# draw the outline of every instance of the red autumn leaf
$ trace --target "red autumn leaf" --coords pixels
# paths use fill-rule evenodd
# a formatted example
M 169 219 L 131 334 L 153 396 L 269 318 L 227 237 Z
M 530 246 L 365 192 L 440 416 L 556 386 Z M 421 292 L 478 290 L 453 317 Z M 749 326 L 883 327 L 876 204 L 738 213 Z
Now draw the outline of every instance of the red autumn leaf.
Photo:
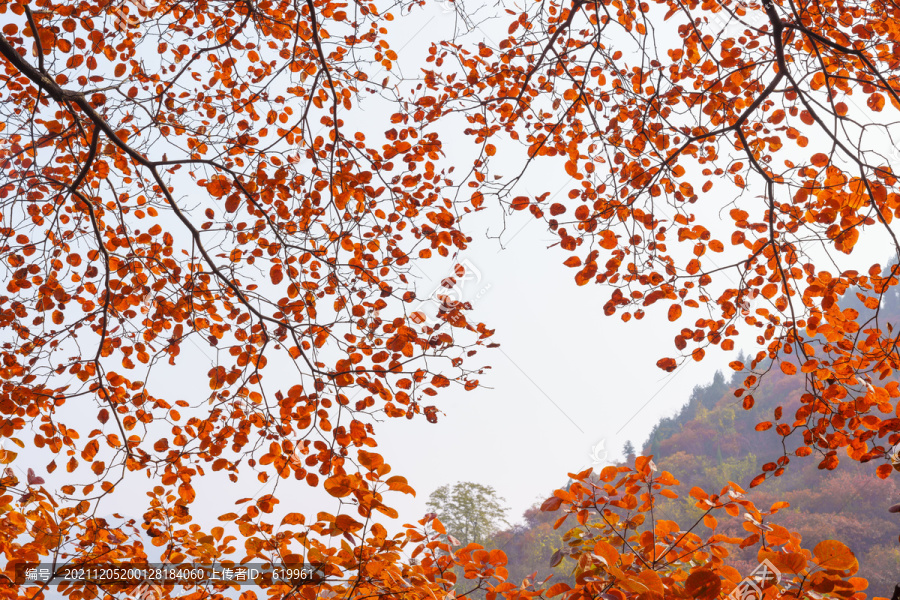
M 546 592 L 547 597 L 554 597 L 564 593 L 572 589 L 569 585 L 563 582 L 559 582 L 551 586 Z
M 721 589 L 721 581 L 719 577 L 710 570 L 701 568 L 694 571 L 690 574 L 685 582 L 685 590 L 691 598 L 702 599 L 714 598 L 718 596 Z
M 676 361 L 672 358 L 664 358 L 657 361 L 657 366 L 662 369 L 668 372 L 674 371 L 677 366 Z
M 350 495 L 352 489 L 350 479 L 345 476 L 336 475 L 327 479 L 326 479 L 323 485 L 326 492 L 335 497 L 342 498 Z
M 562 499 L 558 497 L 554 496 L 545 500 L 541 506 L 541 511 L 546 512 L 552 512 L 558 510 L 562 503 Z
M 827 165 L 829 161 L 828 155 L 821 153 L 815 153 L 811 158 L 812 164 L 819 167 L 823 167 Z
M 513 199 L 511 206 L 514 210 L 523 210 L 529 207 L 529 202 L 528 197 L 520 196 Z
M 44 479 L 40 477 L 35 474 L 32 468 L 28 468 L 27 475 L 27 481 L 29 485 L 42 485 L 46 483 Z
M 231 189 L 231 183 L 229 180 L 222 178 L 217 178 L 207 183 L 206 188 L 209 193 L 214 197 L 219 198 L 228 194 Z

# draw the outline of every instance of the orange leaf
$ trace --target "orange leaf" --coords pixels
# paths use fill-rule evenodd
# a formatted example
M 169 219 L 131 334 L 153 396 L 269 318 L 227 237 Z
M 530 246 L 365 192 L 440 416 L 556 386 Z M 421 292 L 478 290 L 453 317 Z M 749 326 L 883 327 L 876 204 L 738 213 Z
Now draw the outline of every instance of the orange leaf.
M 819 167 L 823 167 L 828 164 L 829 160 L 828 156 L 823 153 L 815 153 L 811 158 L 812 164 Z
M 562 582 L 552 585 L 546 592 L 547 597 L 553 597 L 561 594 L 572 589 L 568 584 Z
M 339 529 L 346 532 L 353 532 L 357 531 L 363 527 L 362 523 L 357 521 L 348 515 L 343 514 L 337 516 L 335 520 L 335 526 Z
M 528 197 L 520 196 L 513 199 L 511 205 L 514 210 L 524 210 L 529 206 L 529 202 Z
M 558 510 L 562 503 L 562 499 L 554 496 L 546 500 L 541 506 L 541 512 L 552 512 Z
M 232 213 L 237 211 L 240 204 L 240 197 L 236 194 L 231 194 L 226 200 L 225 207 L 226 211 Z
M 674 371 L 677 366 L 676 361 L 672 358 L 663 358 L 658 361 L 657 364 L 658 367 L 668 372 Z
M 825 540 L 816 545 L 813 551 L 814 556 L 818 559 L 819 565 L 828 570 L 849 570 L 858 567 L 857 559 L 846 545 L 836 540 Z
M 231 183 L 225 179 L 216 179 L 209 182 L 206 186 L 208 192 L 213 196 L 217 198 L 222 197 L 230 191 L 231 187 Z
M 593 553 L 602 558 L 607 567 L 617 565 L 619 558 L 619 552 L 612 545 L 605 541 L 601 540 L 595 544 Z
M 591 281 L 597 271 L 597 264 L 594 262 L 590 262 L 584 266 L 584 268 L 576 274 L 575 279 L 577 285 L 581 286 L 585 285 Z
M 338 498 L 342 498 L 347 496 L 352 492 L 351 483 L 349 477 L 341 475 L 335 475 L 325 480 L 323 485 L 326 491 L 331 495 Z
M 280 265 L 274 265 L 270 270 L 270 277 L 273 284 L 277 285 L 282 281 L 283 277 L 283 271 Z
M 691 598 L 699 599 L 712 598 L 717 597 L 721 589 L 721 581 L 719 577 L 709 569 L 698 569 L 689 575 L 685 583 L 685 590 Z

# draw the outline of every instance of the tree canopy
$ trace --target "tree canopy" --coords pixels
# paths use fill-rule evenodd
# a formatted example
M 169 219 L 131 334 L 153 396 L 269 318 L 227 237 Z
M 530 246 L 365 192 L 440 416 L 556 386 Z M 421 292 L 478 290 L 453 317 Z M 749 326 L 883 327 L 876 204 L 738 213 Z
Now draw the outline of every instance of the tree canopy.
M 445 295 L 439 310 L 427 315 L 412 269 L 429 259 L 454 263 L 444 288 L 466 277 L 466 265 L 454 259 L 471 242 L 471 212 L 526 213 L 545 223 L 577 285 L 597 284 L 609 295 L 603 311 L 629 322 L 659 309 L 672 324 L 674 348 L 654 348 L 665 371 L 713 351 L 732 352 L 739 332 L 751 332 L 759 347 L 733 369 L 747 372 L 738 396 L 751 409 L 754 389 L 771 367 L 804 381 L 801 407 L 758 424 L 784 436 L 784 456 L 763 465 L 754 486 L 810 455 L 826 470 L 842 459 L 870 463 L 882 478 L 893 474 L 891 448 L 900 442 L 897 331 L 878 317 L 882 299 L 896 293 L 898 262 L 887 271 L 864 251 L 869 244 L 900 254 L 891 223 L 900 212 L 893 120 L 900 105 L 899 6 L 887 1 L 550 0 L 523 4 L 500 0 L 494 41 L 464 26 L 453 39 L 435 40 L 413 80 L 398 69 L 398 32 L 426 3 L 238 0 L 117 4 L 98 0 L 0 0 L 0 249 L 5 287 L 0 300 L 0 425 L 4 463 L 21 468 L 12 445 L 50 457 L 22 480 L 11 467 L 2 480 L 0 542 L 12 580 L 15 561 L 200 562 L 225 559 L 321 564 L 328 579 L 313 585 L 265 584 L 265 593 L 304 597 L 433 598 L 454 586 L 453 564 L 493 595 L 535 596 L 714 597 L 742 580 L 726 562 L 728 544 L 760 545 L 759 556 L 798 576 L 787 594 L 860 595 L 857 561 L 837 543 L 803 549 L 798 536 L 768 521 L 781 507 L 759 510 L 740 497 L 740 485 L 691 495 L 709 514 L 748 515 L 745 539 L 700 538 L 684 525 L 653 521 L 651 508 L 675 478 L 639 456 L 634 467 L 578 474 L 544 506 L 591 528 L 571 537 L 580 575 L 571 588 L 505 581 L 504 553 L 470 544 L 452 551 L 440 537 L 440 519 L 426 518 L 398 533 L 387 531 L 391 494 L 415 492 L 376 452 L 376 418 L 407 418 L 417 427 L 439 422 L 442 389 L 477 390 L 494 330 L 470 316 L 472 305 Z M 216 524 L 195 522 L 198 482 L 220 476 L 234 482 L 254 479 L 269 486 L 256 498 L 237 497 Z M 206 398 L 173 397 L 170 376 L 197 349 L 211 356 Z M 108 522 L 101 507 L 149 476 L 153 483 L 139 523 Z M 332 509 L 281 511 L 289 479 L 331 496 Z M 47 586 L 0 586 L 1 598 L 42 598 Z M 566 198 L 550 203 L 549 174 L 571 180 Z M 849 292 L 875 313 L 865 320 L 841 303 Z M 537 172 L 542 190 L 524 195 L 520 185 Z M 222 597 L 222 589 L 196 588 L 190 598 Z M 74 584 L 70 597 L 98 590 Z
M 491 486 L 470 482 L 457 482 L 451 486 L 443 485 L 430 494 L 427 506 L 443 524 L 450 535 L 454 536 L 457 542 L 466 545 L 473 542 L 483 546 L 502 525 L 507 524 L 507 509 L 504 505 L 505 501 Z

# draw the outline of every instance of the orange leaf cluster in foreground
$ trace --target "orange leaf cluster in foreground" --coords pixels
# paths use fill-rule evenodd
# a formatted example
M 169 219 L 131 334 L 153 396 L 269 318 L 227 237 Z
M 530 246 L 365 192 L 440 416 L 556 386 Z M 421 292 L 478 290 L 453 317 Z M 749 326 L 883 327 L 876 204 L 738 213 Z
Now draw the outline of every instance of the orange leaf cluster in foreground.
M 546 596 L 585 600 L 607 594 L 613 598 L 716 598 L 726 594 L 750 592 L 761 587 L 766 598 L 813 598 L 822 595 L 838 598 L 863 598 L 867 582 L 855 576 L 860 566 L 852 552 L 840 541 L 823 541 L 811 550 L 802 548 L 800 536 L 775 523 L 775 514 L 789 505 L 779 501 L 766 510 L 759 509 L 745 497 L 741 487 L 732 482 L 717 494 L 710 494 L 695 486 L 689 494 L 699 516 L 693 524 L 681 524 L 660 518 L 667 502 L 679 502 L 679 495 L 671 489 L 680 484 L 669 471 L 659 473 L 650 456 L 637 457 L 634 468 L 609 466 L 596 477 L 588 471 L 573 475 L 570 485 L 544 502 L 542 510 L 561 511 L 556 528 L 572 517 L 576 523 L 563 535 L 568 545 L 553 560 L 569 559 L 573 564 L 576 586 L 558 582 L 546 591 Z M 754 574 L 741 573 L 727 563 L 733 549 L 758 547 L 757 560 L 776 569 L 763 581 L 755 580 L 749 588 L 746 579 Z

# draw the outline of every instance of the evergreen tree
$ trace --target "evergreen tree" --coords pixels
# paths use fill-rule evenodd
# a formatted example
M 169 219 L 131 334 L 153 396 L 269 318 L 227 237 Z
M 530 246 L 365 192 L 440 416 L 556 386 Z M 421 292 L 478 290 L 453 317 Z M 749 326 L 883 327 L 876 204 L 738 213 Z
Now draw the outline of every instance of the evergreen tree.
M 626 441 L 623 447 L 623 453 L 625 457 L 626 462 L 631 463 L 635 462 L 636 455 L 635 448 L 630 440 L 626 440 Z

